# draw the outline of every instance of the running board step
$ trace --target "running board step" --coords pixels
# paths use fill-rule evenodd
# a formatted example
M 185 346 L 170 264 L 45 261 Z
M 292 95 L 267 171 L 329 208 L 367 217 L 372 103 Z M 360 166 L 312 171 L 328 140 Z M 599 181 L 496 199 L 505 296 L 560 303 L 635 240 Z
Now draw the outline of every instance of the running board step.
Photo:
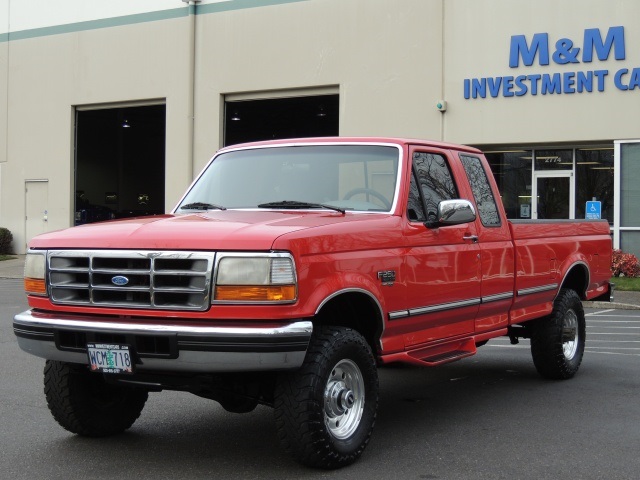
M 418 363 L 429 366 L 434 366 L 452 362 L 473 355 L 477 352 L 476 346 L 474 337 L 469 339 L 458 340 L 421 349 L 407 353 Z

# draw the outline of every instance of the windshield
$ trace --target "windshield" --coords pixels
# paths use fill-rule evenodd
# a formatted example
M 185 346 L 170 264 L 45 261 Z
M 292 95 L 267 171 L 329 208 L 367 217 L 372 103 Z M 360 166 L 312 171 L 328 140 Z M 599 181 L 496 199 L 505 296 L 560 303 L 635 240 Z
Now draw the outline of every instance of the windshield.
M 374 145 L 340 145 L 316 145 L 290 146 L 237 150 L 218 155 L 209 165 L 175 210 L 179 213 L 191 210 L 259 208 L 320 208 L 332 207 L 353 211 L 388 212 L 392 207 L 397 183 L 400 149 L 394 146 Z

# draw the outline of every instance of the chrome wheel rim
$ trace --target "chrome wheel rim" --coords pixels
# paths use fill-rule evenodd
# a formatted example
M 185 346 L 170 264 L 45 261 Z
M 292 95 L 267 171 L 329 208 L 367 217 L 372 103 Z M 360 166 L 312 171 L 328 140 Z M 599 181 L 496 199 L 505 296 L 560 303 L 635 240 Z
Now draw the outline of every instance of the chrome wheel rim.
M 325 424 L 332 436 L 338 439 L 347 439 L 356 431 L 362 418 L 365 401 L 365 393 L 364 380 L 361 372 L 356 363 L 348 359 L 343 359 L 335 365 L 330 374 L 324 392 L 324 416 Z
M 563 351 L 564 357 L 568 360 L 572 360 L 574 357 L 578 349 L 579 340 L 578 327 L 578 317 L 574 310 L 568 310 L 565 315 L 563 321 L 562 342 L 563 340 Z

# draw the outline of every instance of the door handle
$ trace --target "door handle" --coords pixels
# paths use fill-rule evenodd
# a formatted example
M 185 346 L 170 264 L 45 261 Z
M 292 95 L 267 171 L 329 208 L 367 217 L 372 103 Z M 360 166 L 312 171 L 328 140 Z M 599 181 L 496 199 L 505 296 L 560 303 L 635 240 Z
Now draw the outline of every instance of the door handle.
M 464 241 L 470 241 L 473 243 L 478 243 L 479 239 L 478 236 L 474 235 L 467 235 L 463 236 L 463 238 Z

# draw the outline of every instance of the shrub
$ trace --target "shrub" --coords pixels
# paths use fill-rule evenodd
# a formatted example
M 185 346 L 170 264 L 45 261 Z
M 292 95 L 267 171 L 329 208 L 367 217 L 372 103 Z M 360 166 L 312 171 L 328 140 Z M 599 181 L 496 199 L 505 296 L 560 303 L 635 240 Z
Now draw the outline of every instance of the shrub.
M 617 249 L 613 250 L 612 259 L 612 273 L 614 277 L 640 277 L 640 265 L 636 256 L 629 253 L 625 253 Z
M 11 245 L 13 237 L 10 231 L 6 228 L 0 226 L 0 254 L 7 254 L 11 253 Z

